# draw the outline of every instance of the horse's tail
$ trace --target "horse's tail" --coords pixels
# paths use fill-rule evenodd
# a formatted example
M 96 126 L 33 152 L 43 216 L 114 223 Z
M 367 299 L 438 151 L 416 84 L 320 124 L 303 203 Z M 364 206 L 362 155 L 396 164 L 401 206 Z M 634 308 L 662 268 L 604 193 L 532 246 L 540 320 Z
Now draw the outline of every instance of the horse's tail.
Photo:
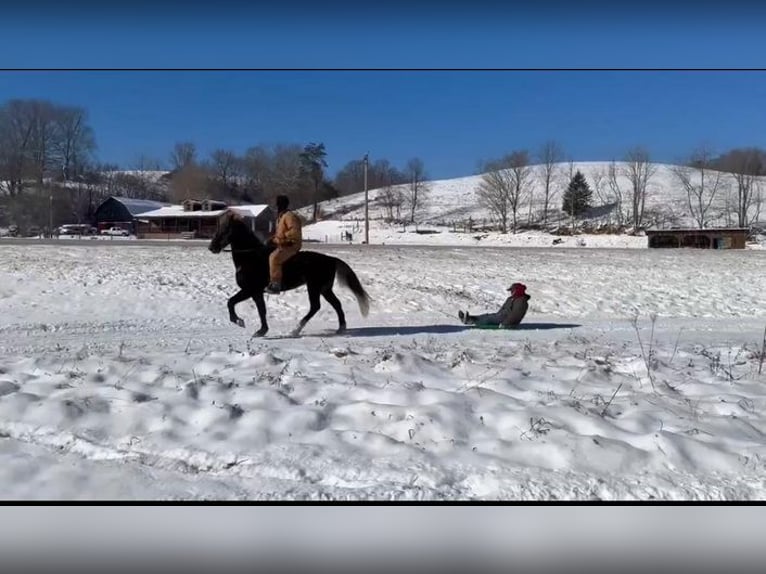
M 364 318 L 368 315 L 370 302 L 370 297 L 363 287 L 357 276 L 348 264 L 341 260 L 336 258 L 336 273 L 341 283 L 353 292 L 357 300 L 361 314 Z

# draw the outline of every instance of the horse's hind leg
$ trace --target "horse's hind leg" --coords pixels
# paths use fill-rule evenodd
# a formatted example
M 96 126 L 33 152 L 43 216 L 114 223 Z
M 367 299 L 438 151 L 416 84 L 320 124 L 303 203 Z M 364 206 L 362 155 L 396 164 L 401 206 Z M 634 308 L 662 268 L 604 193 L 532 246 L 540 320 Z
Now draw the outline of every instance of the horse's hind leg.
M 236 315 L 235 306 L 239 303 L 249 298 L 250 294 L 246 290 L 242 289 L 237 293 L 230 298 L 227 303 L 230 319 L 231 322 L 236 324 L 239 326 L 244 328 L 245 324 L 243 320 Z
M 254 333 L 254 336 L 260 337 L 265 335 L 268 331 L 269 328 L 267 323 L 266 312 L 266 308 L 263 293 L 259 291 L 257 294 L 253 295 L 253 299 L 256 305 L 258 312 L 261 324 L 260 329 Z
M 340 301 L 330 287 L 322 293 L 324 297 L 330 304 L 336 312 L 338 317 L 339 325 L 337 332 L 337 334 L 342 334 L 346 329 L 346 321 L 344 312 Z
M 310 306 L 308 313 L 300 320 L 299 325 L 291 332 L 292 336 L 298 336 L 310 319 L 319 311 L 321 306 L 320 297 L 320 291 L 314 287 L 308 287 L 308 291 Z

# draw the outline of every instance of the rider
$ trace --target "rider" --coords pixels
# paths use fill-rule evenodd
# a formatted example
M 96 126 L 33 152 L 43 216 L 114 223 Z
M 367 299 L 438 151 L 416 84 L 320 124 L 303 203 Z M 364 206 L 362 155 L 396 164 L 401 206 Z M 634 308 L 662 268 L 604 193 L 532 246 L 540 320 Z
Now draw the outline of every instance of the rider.
M 511 294 L 497 312 L 473 316 L 466 312 L 460 310 L 458 316 L 463 323 L 484 326 L 493 325 L 505 328 L 511 328 L 519 324 L 525 316 L 528 309 L 528 302 L 531 297 L 526 292 L 526 286 L 520 282 L 515 282 L 507 289 Z
M 300 250 L 302 246 L 302 228 L 301 221 L 297 215 L 289 209 L 289 198 L 283 194 L 276 197 L 277 221 L 276 231 L 272 239 L 277 248 L 269 255 L 270 283 L 266 289 L 268 293 L 277 294 L 281 292 L 282 272 L 283 264 Z

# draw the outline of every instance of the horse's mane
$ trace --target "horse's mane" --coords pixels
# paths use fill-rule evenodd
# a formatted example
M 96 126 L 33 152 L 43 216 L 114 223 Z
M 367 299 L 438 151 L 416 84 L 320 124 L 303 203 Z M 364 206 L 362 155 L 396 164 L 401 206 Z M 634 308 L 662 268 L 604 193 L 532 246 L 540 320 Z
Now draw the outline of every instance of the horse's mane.
M 227 208 L 219 217 L 219 225 L 233 229 L 237 229 L 241 235 L 246 238 L 249 243 L 254 243 L 265 251 L 269 251 L 269 246 L 260 239 L 249 227 L 243 215 L 232 208 Z

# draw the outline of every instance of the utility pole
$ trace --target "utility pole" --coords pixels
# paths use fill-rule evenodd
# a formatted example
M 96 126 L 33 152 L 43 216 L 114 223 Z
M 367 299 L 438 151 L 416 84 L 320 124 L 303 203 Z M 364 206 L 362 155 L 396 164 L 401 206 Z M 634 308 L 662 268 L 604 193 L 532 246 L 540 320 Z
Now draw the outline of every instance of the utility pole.
M 49 184 L 49 207 L 48 230 L 47 237 L 53 238 L 53 195 L 54 177 Z M 65 164 L 62 164 L 62 171 L 63 181 L 66 182 L 67 178 L 66 168 Z
M 366 153 L 364 157 L 364 183 L 365 205 L 365 244 L 369 245 L 369 220 L 368 179 L 368 153 Z

